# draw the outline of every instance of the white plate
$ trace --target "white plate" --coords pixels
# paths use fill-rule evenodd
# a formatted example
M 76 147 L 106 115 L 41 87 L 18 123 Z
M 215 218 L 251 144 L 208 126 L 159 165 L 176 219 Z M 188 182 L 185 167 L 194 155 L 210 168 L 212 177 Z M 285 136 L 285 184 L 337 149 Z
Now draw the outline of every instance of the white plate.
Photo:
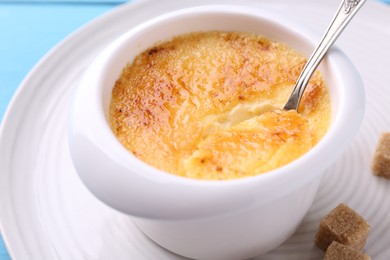
M 0 137 L 0 217 L 2 231 L 12 259 L 38 259 L 42 260 L 65 259 L 182 259 L 153 243 L 136 228 L 130 218 L 107 207 L 94 198 L 81 183 L 70 160 L 67 142 L 67 113 L 72 94 L 86 66 L 97 53 L 118 35 L 149 18 L 168 11 L 184 7 L 202 4 L 239 2 L 243 4 L 276 10 L 304 23 L 320 32 L 324 30 L 338 6 L 340 0 L 303 1 L 273 0 L 262 1 L 206 0 L 176 0 L 172 1 L 142 1 L 121 6 L 92 22 L 69 37 L 48 54 L 31 72 L 21 85 L 5 116 Z M 367 110 L 361 130 L 350 148 L 337 163 L 328 170 L 315 201 L 298 231 L 284 245 L 257 259 L 320 259 L 323 253 L 313 245 L 314 234 L 321 218 L 340 202 L 345 202 L 362 214 L 373 226 L 365 249 L 375 260 L 390 259 L 390 181 L 371 176 L 370 163 L 379 132 L 390 131 L 390 7 L 369 1 L 340 38 L 338 42 L 356 65 L 365 82 L 367 94 Z

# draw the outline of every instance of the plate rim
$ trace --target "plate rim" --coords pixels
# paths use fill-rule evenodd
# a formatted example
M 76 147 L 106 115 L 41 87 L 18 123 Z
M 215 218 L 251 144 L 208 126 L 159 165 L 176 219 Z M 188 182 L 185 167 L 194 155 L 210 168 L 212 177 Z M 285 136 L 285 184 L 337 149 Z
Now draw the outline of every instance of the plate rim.
M 21 112 L 21 102 L 24 108 L 28 103 L 23 102 L 27 91 L 31 91 L 29 84 L 32 79 L 45 65 L 48 62 L 56 55 L 59 50 L 70 44 L 78 39 L 82 38 L 86 31 L 102 23 L 104 24 L 107 20 L 114 19 L 117 14 L 130 12 L 138 7 L 148 3 L 152 3 L 154 0 L 138 0 L 130 2 L 115 7 L 91 20 L 74 31 L 52 47 L 33 67 L 24 78 L 17 88 L 10 101 L 5 112 L 2 120 L 0 124 L 0 143 L 2 143 L 8 129 L 13 124 L 15 119 L 12 118 L 13 114 Z M 8 252 L 12 259 L 15 259 L 15 255 L 14 251 L 17 251 L 17 248 L 13 247 L 8 237 L 13 235 L 8 235 L 9 231 L 11 234 L 11 228 L 5 226 L 4 222 L 5 222 L 2 212 L 0 208 L 0 234 L 2 237 Z M 373 8 L 385 8 L 390 12 L 390 6 L 384 3 L 375 1 L 370 1 L 365 4 L 374 6 Z M 8 152 L 4 147 L 0 145 L 0 152 Z M 299 0 L 300 4 L 306 2 L 305 0 Z M 327 2 L 326 0 L 321 0 L 321 4 Z M 286 2 L 286 0 L 278 0 L 278 2 Z M 275 1 L 264 1 L 265 3 L 270 2 L 277 2 Z M 1 166 L 0 170 L 7 167 Z M 0 202 L 5 201 L 1 197 Z M 5 177 L 0 176 L 0 180 Z M 165 1 L 168 2 L 175 2 L 173 1 Z M 17 125 L 21 125 L 18 122 Z

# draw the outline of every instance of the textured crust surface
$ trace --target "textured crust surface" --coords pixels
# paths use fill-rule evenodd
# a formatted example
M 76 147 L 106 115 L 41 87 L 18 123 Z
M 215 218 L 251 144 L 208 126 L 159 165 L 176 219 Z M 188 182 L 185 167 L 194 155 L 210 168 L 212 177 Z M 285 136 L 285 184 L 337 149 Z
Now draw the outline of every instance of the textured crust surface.
M 220 131 L 210 135 L 198 145 L 198 149 L 192 154 L 187 163 L 186 167 L 189 177 L 198 178 L 202 178 L 207 171 L 209 179 L 218 179 L 221 175 L 225 178 L 243 177 L 257 174 L 287 163 L 291 161 L 312 147 L 312 139 L 308 122 L 295 111 L 272 111 L 244 121 L 224 131 Z
M 327 131 L 330 118 L 330 103 L 328 91 L 320 74 L 316 72 L 307 88 L 300 107 L 300 115 L 289 113 L 280 113 L 263 114 L 283 107 L 305 62 L 303 57 L 284 44 L 272 42 L 263 37 L 244 33 L 207 32 L 184 35 L 146 50 L 124 69 L 113 90 L 110 110 L 111 126 L 115 134 L 123 145 L 136 156 L 155 167 L 177 175 L 207 179 L 230 179 L 262 173 L 283 165 L 307 152 Z M 203 157 L 212 157 L 207 163 L 200 163 Z M 264 128 L 267 124 L 272 126 L 270 132 Z M 267 164 L 261 165 L 261 160 Z

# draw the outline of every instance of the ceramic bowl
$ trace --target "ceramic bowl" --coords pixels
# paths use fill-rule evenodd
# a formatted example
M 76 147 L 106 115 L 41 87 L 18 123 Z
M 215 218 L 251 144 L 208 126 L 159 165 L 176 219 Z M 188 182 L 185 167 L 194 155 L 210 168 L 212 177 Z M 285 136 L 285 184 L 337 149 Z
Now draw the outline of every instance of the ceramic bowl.
M 85 185 L 95 196 L 108 205 L 131 216 L 139 228 L 156 243 L 178 254 L 197 259 L 244 259 L 264 253 L 278 246 L 294 233 L 313 202 L 324 171 L 338 158 L 348 145 L 359 128 L 364 110 L 364 93 L 362 83 L 358 73 L 347 57 L 337 48 L 333 48 L 321 64 L 320 69 L 329 88 L 332 106 L 332 117 L 330 129 L 320 142 L 306 154 L 285 166 L 258 176 L 226 181 L 208 181 L 183 178 L 159 170 L 137 159 L 120 144 L 109 127 L 108 114 L 112 88 L 125 65 L 130 62 L 141 52 L 159 42 L 184 33 L 215 30 L 226 31 L 242 31 L 261 34 L 271 39 L 286 43 L 308 57 L 320 38 L 296 23 L 269 11 L 240 6 L 213 6 L 209 5 L 175 11 L 153 19 L 129 31 L 114 41 L 89 66 L 75 94 L 71 110 L 69 138 L 72 158 L 76 169 Z

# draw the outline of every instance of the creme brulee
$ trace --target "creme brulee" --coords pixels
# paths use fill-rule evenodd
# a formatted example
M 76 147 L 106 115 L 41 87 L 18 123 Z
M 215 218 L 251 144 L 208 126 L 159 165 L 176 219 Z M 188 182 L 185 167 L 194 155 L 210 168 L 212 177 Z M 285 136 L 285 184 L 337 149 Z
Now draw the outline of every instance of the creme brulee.
M 328 90 L 320 73 L 316 72 L 312 78 L 301 101 L 299 112 L 280 110 L 285 104 L 306 61 L 301 55 L 283 43 L 274 42 L 262 36 L 244 33 L 214 31 L 183 35 L 157 45 L 145 51 L 136 57 L 133 63 L 126 66 L 113 89 L 110 110 L 110 122 L 113 131 L 121 143 L 133 154 L 147 163 L 167 172 L 181 176 L 202 179 L 222 180 L 250 176 L 266 172 L 289 163 L 311 149 L 326 134 L 330 121 L 330 100 Z

